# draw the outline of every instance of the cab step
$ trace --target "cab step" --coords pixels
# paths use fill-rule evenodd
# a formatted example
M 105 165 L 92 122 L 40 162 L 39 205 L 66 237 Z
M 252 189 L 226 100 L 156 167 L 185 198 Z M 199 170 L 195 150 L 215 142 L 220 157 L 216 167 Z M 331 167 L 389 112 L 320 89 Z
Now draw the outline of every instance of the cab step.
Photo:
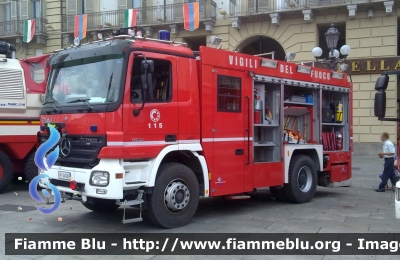
M 225 196 L 224 198 L 228 200 L 242 200 L 249 199 L 252 197 L 248 195 L 236 195 L 234 196 Z
M 138 195 L 136 199 L 134 200 L 128 200 L 116 202 L 117 205 L 119 205 L 123 206 L 124 210 L 123 219 L 121 222 L 124 224 L 130 223 L 139 222 L 143 220 L 142 215 L 142 203 L 145 201 L 141 198 L 143 198 L 144 191 L 142 190 L 138 190 Z M 126 210 L 126 206 L 133 206 L 136 205 L 140 205 L 139 211 L 140 209 L 140 214 L 138 218 L 136 218 L 126 219 L 125 216 Z

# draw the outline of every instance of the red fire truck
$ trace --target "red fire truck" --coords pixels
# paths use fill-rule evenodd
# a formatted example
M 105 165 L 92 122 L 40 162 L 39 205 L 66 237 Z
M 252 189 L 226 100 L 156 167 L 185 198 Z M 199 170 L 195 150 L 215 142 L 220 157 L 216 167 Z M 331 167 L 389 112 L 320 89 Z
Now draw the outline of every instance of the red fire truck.
M 163 228 L 173 228 L 187 224 L 194 215 L 201 197 L 241 197 L 261 187 L 270 187 L 272 193 L 277 199 L 300 203 L 309 202 L 315 194 L 317 185 L 326 186 L 351 179 L 352 119 L 352 92 L 346 74 L 332 71 L 207 47 L 201 47 L 198 53 L 187 48 L 184 43 L 119 35 L 108 39 L 63 50 L 53 55 L 48 62 L 52 66 L 46 93 L 46 106 L 42 109 L 41 122 L 50 123 L 60 131 L 62 138 L 60 142 L 60 156 L 55 165 L 45 172 L 51 178 L 47 180 L 61 191 L 64 198 L 81 200 L 84 206 L 93 211 L 110 211 L 122 206 L 136 206 L 144 209 L 150 221 Z M 53 89 L 60 76 L 69 78 L 71 93 L 64 93 Z M 37 138 L 41 144 L 49 138 L 48 124 L 42 124 Z M 123 223 L 139 221 L 142 217 L 126 220 L 124 213 Z
M 19 182 L 30 181 L 36 176 L 38 170 L 34 162 L 34 153 L 36 149 L 37 141 L 36 135 L 39 128 L 39 117 L 46 86 L 46 77 L 49 69 L 46 65 L 47 59 L 50 55 L 43 55 L 20 60 L 15 59 L 15 47 L 5 42 L 0 41 L 0 192 L 4 190 L 12 181 Z

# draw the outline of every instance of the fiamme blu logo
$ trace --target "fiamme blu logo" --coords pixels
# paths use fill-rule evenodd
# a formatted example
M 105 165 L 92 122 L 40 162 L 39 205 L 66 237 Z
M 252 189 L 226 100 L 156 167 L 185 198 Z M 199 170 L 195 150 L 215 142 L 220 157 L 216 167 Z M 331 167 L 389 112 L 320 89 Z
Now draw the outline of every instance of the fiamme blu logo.
M 60 133 L 55 129 L 53 125 L 49 124 L 48 125 L 50 132 L 49 139 L 40 146 L 36 151 L 34 160 L 37 167 L 45 172 L 51 168 L 59 157 L 59 147 Z M 36 205 L 36 207 L 41 213 L 46 214 L 50 214 L 57 210 L 60 206 L 61 202 L 61 195 L 59 191 L 55 186 L 48 182 L 41 182 L 45 185 L 52 191 L 54 198 L 54 205 L 50 208 L 43 208 Z M 45 202 L 40 196 L 37 189 L 40 180 L 46 178 L 51 178 L 45 174 L 40 174 L 31 181 L 29 188 L 29 192 L 32 198 L 38 202 L 45 203 Z M 46 198 L 50 198 L 50 195 L 47 189 L 42 189 L 42 193 Z M 54 150 L 48 153 L 54 146 Z

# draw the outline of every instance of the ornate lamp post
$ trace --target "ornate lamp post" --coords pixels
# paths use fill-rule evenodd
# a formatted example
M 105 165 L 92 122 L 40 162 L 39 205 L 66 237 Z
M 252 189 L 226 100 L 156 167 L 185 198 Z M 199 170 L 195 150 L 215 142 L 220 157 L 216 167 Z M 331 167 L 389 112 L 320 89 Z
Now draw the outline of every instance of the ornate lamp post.
M 329 69 L 334 70 L 339 63 L 341 71 L 345 71 L 348 67 L 348 65 L 344 63 L 348 55 L 350 54 L 351 50 L 350 46 L 346 45 L 343 45 L 340 50 L 340 53 L 336 48 L 338 43 L 340 32 L 335 28 L 332 22 L 331 26 L 325 34 L 327 45 L 329 49 L 329 58 L 318 61 L 324 51 L 320 47 L 316 47 L 312 50 L 312 54 L 315 58 L 315 62 L 326 65 Z M 340 60 L 339 55 L 341 53 L 344 58 Z

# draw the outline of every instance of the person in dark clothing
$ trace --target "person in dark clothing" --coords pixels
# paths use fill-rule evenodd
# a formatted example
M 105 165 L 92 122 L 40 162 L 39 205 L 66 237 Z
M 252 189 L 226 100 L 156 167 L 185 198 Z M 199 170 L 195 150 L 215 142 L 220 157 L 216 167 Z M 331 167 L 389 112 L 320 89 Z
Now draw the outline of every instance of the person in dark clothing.
M 383 152 L 382 152 L 378 154 L 380 158 L 384 158 L 384 170 L 382 176 L 382 180 L 378 187 L 379 188 L 374 191 L 381 192 L 385 192 L 385 186 L 386 186 L 389 178 L 394 185 L 396 182 L 395 177 L 395 173 L 393 168 L 394 162 L 395 151 L 395 147 L 391 141 L 389 139 L 389 134 L 385 132 L 386 133 L 382 133 L 381 138 L 382 143 L 383 141 Z
M 398 168 L 398 157 L 396 156 L 394 156 L 394 162 L 393 169 L 395 173 L 396 181 L 398 178 L 399 173 Z M 395 191 L 395 182 L 394 184 L 391 180 L 392 187 L 391 190 L 394 191 Z M 388 183 L 385 187 L 386 190 L 389 190 L 389 186 Z M 379 173 L 379 178 L 382 179 L 383 173 L 381 173 L 380 175 Z

